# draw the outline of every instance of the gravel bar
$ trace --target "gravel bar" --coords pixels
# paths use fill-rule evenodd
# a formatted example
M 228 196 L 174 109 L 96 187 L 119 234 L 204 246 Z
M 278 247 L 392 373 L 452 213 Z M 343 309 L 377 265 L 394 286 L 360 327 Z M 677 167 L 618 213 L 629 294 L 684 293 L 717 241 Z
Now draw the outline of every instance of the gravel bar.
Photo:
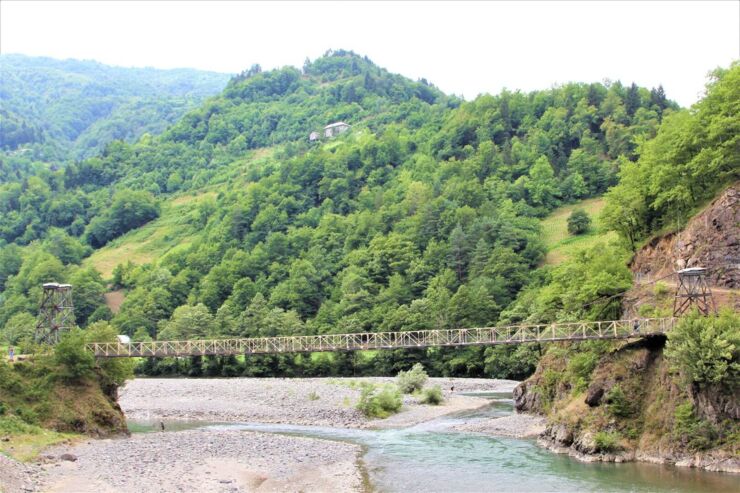
M 42 466 L 41 491 L 52 493 L 134 493 L 217 492 L 280 491 L 337 491 L 360 492 L 363 488 L 362 479 L 357 463 L 361 448 L 353 444 L 236 430 L 189 430 L 176 432 L 136 434 L 129 438 L 97 440 L 73 446 L 52 447 L 44 456 L 53 458 Z M 63 460 L 64 454 L 71 454 L 75 461 Z
M 404 407 L 401 413 L 388 420 L 372 420 L 365 417 L 355 407 L 360 395 L 360 383 L 365 382 L 380 384 L 393 382 L 392 378 L 329 378 L 295 379 L 260 378 L 202 379 L 185 379 L 181 378 L 163 379 L 146 378 L 129 381 L 119 394 L 119 402 L 128 419 L 144 421 L 159 420 L 189 420 L 215 422 L 273 423 L 352 428 L 386 427 L 385 422 L 406 425 L 424 421 L 451 412 L 475 408 L 485 404 L 484 399 L 458 395 L 465 392 L 510 392 L 518 382 L 508 380 L 432 378 L 426 385 L 441 385 L 446 401 L 444 406 L 422 406 L 412 396 L 404 396 Z

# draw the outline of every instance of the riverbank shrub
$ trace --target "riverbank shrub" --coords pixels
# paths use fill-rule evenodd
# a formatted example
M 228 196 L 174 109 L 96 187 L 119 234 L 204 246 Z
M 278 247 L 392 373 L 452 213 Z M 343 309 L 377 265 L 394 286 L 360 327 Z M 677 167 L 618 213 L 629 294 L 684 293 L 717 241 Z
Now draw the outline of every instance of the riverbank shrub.
M 86 378 L 92 376 L 95 362 L 93 355 L 85 349 L 85 335 L 80 329 L 75 329 L 63 335 L 59 343 L 54 346 L 54 362 L 58 365 L 57 374 L 60 378 L 70 383 L 80 383 Z
M 439 385 L 434 386 L 426 388 L 422 390 L 422 395 L 420 401 L 422 404 L 437 405 L 441 404 L 444 400 L 443 394 Z
M 740 383 L 740 362 L 738 358 L 740 347 L 740 315 L 729 310 L 724 310 L 717 316 L 704 317 L 695 312 L 681 319 L 680 323 L 669 333 L 665 353 L 673 368 L 680 371 L 691 382 L 702 386 L 725 383 L 731 385 Z
M 391 385 L 386 385 L 380 388 L 372 384 L 366 384 L 362 386 L 360 398 L 356 407 L 367 417 L 385 418 L 399 411 L 402 405 L 402 399 L 399 390 Z
M 573 388 L 576 393 L 584 392 L 587 388 L 591 378 L 591 375 L 599 359 L 599 355 L 593 352 L 587 350 L 571 357 L 567 366 L 567 371 L 569 379 L 573 384 Z
M 605 432 L 597 432 L 594 437 L 594 441 L 597 449 L 600 452 L 612 452 L 618 450 L 619 448 L 618 442 L 620 437 L 618 433 L 614 432 Z
M 626 397 L 620 385 L 618 384 L 612 387 L 607 393 L 605 397 L 605 401 L 607 405 L 608 412 L 613 416 L 618 417 L 630 417 L 633 413 L 633 409 L 631 404 Z
M 708 421 L 697 418 L 694 412 L 694 405 L 690 402 L 686 402 L 677 406 L 674 412 L 673 438 L 688 449 L 694 451 L 706 450 L 712 447 L 718 437 L 717 429 Z
M 421 390 L 428 379 L 428 375 L 424 369 L 423 365 L 421 363 L 417 363 L 408 371 L 400 371 L 397 376 L 396 380 L 396 384 L 401 393 L 408 394 Z

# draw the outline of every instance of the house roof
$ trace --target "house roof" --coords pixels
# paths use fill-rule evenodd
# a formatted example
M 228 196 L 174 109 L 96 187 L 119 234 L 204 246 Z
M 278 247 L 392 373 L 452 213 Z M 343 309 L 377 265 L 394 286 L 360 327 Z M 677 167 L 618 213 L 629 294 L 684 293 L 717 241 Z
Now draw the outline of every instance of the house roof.
M 324 129 L 327 129 L 342 126 L 349 126 L 351 125 L 344 123 L 346 122 L 335 122 L 324 127 Z

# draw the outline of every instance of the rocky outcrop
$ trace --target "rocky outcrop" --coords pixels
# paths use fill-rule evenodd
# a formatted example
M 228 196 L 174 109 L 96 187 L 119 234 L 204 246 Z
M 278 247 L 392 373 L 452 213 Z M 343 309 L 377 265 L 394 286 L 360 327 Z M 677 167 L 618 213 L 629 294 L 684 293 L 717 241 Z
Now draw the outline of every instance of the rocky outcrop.
M 736 183 L 721 194 L 700 213 L 692 218 L 682 231 L 657 237 L 636 253 L 631 268 L 638 278 L 655 279 L 668 275 L 683 268 L 702 267 L 709 269 L 709 279 L 712 286 L 740 289 L 740 184 Z
M 733 389 L 727 388 L 717 385 L 713 385 L 706 388 L 702 388 L 695 386 L 691 388 L 691 398 L 700 417 L 714 424 L 718 424 L 724 419 L 731 419 L 736 421 L 740 421 L 740 396 Z
M 584 360 L 571 369 L 567 361 L 584 351 L 595 351 L 584 346 L 552 346 L 542 358 L 534 374 L 515 389 L 514 396 L 516 409 L 544 415 L 548 421 L 539 441 L 550 450 L 569 454 L 583 461 L 615 461 L 638 460 L 673 464 L 716 471 L 740 472 L 740 443 L 733 443 L 733 439 L 740 431 L 740 393 L 738 389 L 712 385 L 702 387 L 687 385 L 662 356 L 666 336 L 651 336 L 632 342 L 613 342 L 610 348 L 598 353 L 599 359 L 590 375 L 578 374 Z M 707 267 L 716 305 L 740 308 L 740 183 L 736 183 L 722 193 L 700 213 L 690 220 L 682 232 L 657 237 L 635 254 L 631 266 L 638 283 L 623 299 L 624 318 L 658 316 L 672 313 L 676 278 L 669 277 L 677 270 L 690 267 Z M 688 423 L 677 410 L 685 409 L 687 403 L 691 404 L 692 416 Z M 665 286 L 659 287 L 651 282 L 664 277 Z
M 534 375 L 517 387 L 514 393 L 515 405 L 518 410 L 541 413 L 546 416 L 547 426 L 539 438 L 540 444 L 557 453 L 565 453 L 586 462 L 601 461 L 622 462 L 636 460 L 701 468 L 714 471 L 740 472 L 740 462 L 737 455 L 739 444 L 727 443 L 699 451 L 689 446 L 687 438 L 675 435 L 675 410 L 680 404 L 691 402 L 699 419 L 709 423 L 724 434 L 731 433 L 732 422 L 738 423 L 740 396 L 732 389 L 719 386 L 687 387 L 663 357 L 664 337 L 655 337 L 627 343 L 617 342 L 601 356 L 593 371 L 587 388 L 583 391 L 575 391 L 567 373 L 567 360 L 546 354 Z M 612 392 L 618 386 L 623 396 L 619 402 Z
M 519 384 L 513 391 L 513 397 L 515 405 L 515 409 L 519 412 L 531 412 L 536 413 L 541 411 L 540 394 L 528 390 L 526 381 Z

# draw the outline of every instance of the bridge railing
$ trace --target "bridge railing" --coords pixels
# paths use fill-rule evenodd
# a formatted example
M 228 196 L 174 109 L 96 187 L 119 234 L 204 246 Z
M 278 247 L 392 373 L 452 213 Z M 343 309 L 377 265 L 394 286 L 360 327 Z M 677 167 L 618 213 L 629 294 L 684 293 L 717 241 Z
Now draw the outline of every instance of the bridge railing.
M 151 357 L 255 354 L 327 351 L 345 351 L 371 349 L 385 349 L 442 346 L 457 346 L 511 344 L 534 342 L 599 339 L 615 339 L 665 333 L 673 327 L 675 319 L 671 318 L 523 325 L 496 327 L 388 332 L 336 334 L 229 339 L 212 339 L 208 340 L 92 343 L 86 344 L 86 349 L 98 357 Z

